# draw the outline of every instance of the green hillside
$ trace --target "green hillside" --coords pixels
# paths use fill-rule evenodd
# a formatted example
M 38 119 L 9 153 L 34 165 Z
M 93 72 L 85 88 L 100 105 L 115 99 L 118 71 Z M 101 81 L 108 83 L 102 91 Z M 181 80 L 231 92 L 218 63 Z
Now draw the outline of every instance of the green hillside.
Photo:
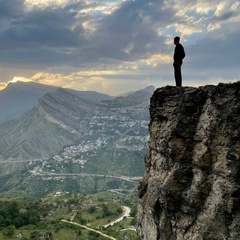
M 105 192 L 91 195 L 74 194 L 59 192 L 52 193 L 41 199 L 29 199 L 24 192 L 17 191 L 0 194 L 0 240 L 12 240 L 17 238 L 27 240 L 49 239 L 54 240 L 85 239 L 91 240 L 113 239 L 121 240 L 122 239 L 129 239 L 134 240 L 138 239 L 134 230 L 136 222 L 136 212 L 137 198 L 133 195 L 127 197 Z M 105 227 L 103 226 L 115 220 L 124 215 L 124 207 L 131 209 L 130 216 L 126 217 L 121 221 L 112 226 Z M 15 199 L 11 198 L 15 195 Z

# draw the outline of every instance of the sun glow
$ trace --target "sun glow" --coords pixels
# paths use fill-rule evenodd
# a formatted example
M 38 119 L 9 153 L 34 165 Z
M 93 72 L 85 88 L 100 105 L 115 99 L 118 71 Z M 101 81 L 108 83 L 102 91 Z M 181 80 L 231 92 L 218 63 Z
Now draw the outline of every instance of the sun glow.
M 4 89 L 8 86 L 9 83 L 24 82 L 31 82 L 32 80 L 27 78 L 21 77 L 15 77 L 10 81 L 6 82 L 2 82 L 2 84 L 0 81 L 0 91 Z
M 15 77 L 10 81 L 8 82 L 11 83 L 15 83 L 19 81 L 22 82 L 28 82 L 32 80 L 22 77 Z

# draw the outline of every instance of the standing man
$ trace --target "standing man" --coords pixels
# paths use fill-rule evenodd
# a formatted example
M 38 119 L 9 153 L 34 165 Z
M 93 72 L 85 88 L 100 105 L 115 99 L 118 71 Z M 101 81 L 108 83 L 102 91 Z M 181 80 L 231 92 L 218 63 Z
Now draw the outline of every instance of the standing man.
M 173 59 L 174 59 L 173 65 L 174 69 L 174 74 L 176 85 L 177 86 L 182 86 L 182 79 L 181 70 L 182 60 L 184 59 L 185 55 L 184 49 L 182 45 L 180 43 L 180 36 L 179 38 L 178 36 L 174 38 L 174 44 L 176 45 L 175 47 Z

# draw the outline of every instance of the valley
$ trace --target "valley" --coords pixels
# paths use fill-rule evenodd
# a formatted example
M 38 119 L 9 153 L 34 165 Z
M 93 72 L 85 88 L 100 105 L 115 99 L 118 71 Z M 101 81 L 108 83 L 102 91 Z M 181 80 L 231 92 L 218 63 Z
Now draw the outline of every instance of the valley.
M 136 205 L 137 197 L 132 194 L 128 196 L 122 196 L 111 193 L 101 193 L 89 195 L 64 192 L 55 192 L 48 195 L 41 199 L 29 199 L 22 191 L 13 191 L 6 194 L 0 194 L 0 210 L 3 216 L 0 220 L 0 240 L 24 239 L 26 240 L 41 239 L 61 240 L 74 239 L 87 239 L 91 240 L 100 239 L 134 240 L 138 239 L 136 235 L 135 227 L 136 221 Z M 15 218 L 10 219 L 13 213 Z
M 32 240 L 36 239 L 53 240 L 86 239 L 91 240 L 102 239 L 127 240 L 137 240 L 136 229 L 137 187 L 143 175 L 144 169 L 144 159 L 147 152 L 149 112 L 149 100 L 154 88 L 150 87 L 115 98 L 93 92 L 80 92 L 72 90 L 59 88 L 43 94 L 34 107 L 13 120 L 0 123 L 0 240 L 11 240 L 15 239 Z M 11 86 L 15 93 L 18 90 Z M 35 100 L 37 96 L 32 96 Z
M 154 88 L 150 87 L 122 96 L 113 98 L 93 92 L 81 92 L 60 88 L 46 94 L 38 100 L 38 104 L 33 108 L 14 120 L 0 124 L 0 193 L 16 189 L 23 191 L 34 197 L 41 198 L 54 191 L 69 191 L 73 192 L 91 194 L 103 191 L 109 191 L 124 195 L 134 191 L 143 175 L 144 167 L 144 158 L 147 152 L 147 142 L 149 137 L 148 128 L 149 115 L 148 110 L 150 97 Z

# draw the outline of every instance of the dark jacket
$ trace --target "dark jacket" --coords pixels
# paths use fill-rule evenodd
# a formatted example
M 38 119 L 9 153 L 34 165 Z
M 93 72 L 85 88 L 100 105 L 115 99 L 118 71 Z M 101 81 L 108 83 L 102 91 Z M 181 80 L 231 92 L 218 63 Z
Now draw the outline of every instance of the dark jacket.
M 177 44 L 176 45 L 173 58 L 174 58 L 174 63 L 182 63 L 182 59 L 183 60 L 185 56 L 185 52 L 183 46 L 179 43 Z

